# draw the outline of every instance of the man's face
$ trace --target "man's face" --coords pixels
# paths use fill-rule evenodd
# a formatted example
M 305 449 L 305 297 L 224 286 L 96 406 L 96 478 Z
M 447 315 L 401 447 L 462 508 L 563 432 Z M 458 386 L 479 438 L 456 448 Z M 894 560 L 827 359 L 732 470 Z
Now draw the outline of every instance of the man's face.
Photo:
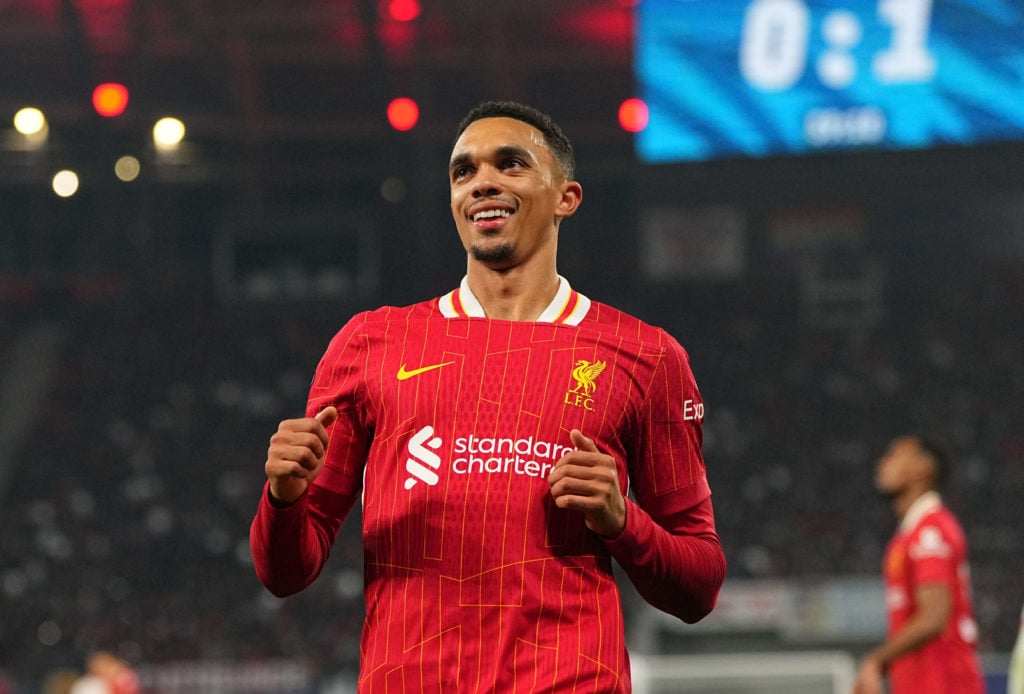
M 548 246 L 553 250 L 556 239 L 557 220 L 574 212 L 581 193 L 577 184 L 565 181 L 561 169 L 537 129 L 516 119 L 501 117 L 482 119 L 471 123 L 459 138 L 453 149 L 449 175 L 452 213 L 463 245 L 476 260 L 496 269 L 508 269 L 526 260 L 543 247 Z
M 875 479 L 876 489 L 883 495 L 889 497 L 896 497 L 905 490 L 910 483 L 926 472 L 927 461 L 917 441 L 912 437 L 901 437 L 892 441 L 889 446 L 879 459 L 877 465 Z

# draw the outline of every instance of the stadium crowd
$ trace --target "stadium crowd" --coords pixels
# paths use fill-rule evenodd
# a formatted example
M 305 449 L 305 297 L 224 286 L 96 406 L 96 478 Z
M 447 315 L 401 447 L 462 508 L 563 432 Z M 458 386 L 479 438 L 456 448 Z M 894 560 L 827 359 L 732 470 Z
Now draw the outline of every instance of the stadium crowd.
M 8 469 L 0 512 L 4 538 L 0 568 L 0 670 L 28 691 L 56 668 L 79 668 L 89 652 L 103 647 L 136 664 L 201 659 L 253 662 L 284 656 L 334 670 L 355 669 L 362 612 L 361 544 L 357 523 L 348 523 L 328 565 L 329 578 L 284 601 L 271 597 L 257 582 L 248 552 L 248 527 L 263 478 L 266 441 L 280 418 L 301 412 L 312 371 L 330 335 L 357 306 L 310 311 L 294 305 L 233 306 L 217 302 L 191 279 L 177 278 L 159 290 L 109 292 L 100 297 L 35 299 L 28 310 L 5 307 L 0 349 L 9 350 L 23 330 L 44 319 L 62 326 L 61 356 L 52 366 L 52 386 Z M 1024 315 L 1024 284 L 1016 272 L 937 287 L 926 303 L 890 301 L 878 326 L 850 333 L 801 326 L 784 298 L 776 309 L 764 309 L 765 286 L 734 294 L 730 305 L 685 316 L 664 304 L 635 312 L 671 330 L 689 350 L 707 405 L 705 452 L 731 577 L 801 577 L 845 574 L 876 575 L 892 523 L 887 505 L 871 494 L 872 462 L 889 436 L 907 428 L 940 426 L 957 452 L 948 496 L 968 530 L 983 651 L 1010 651 L 1024 594 L 1020 583 L 1024 517 L 1024 434 L 1015 419 L 1024 411 L 1024 323 L 1006 317 Z M 599 291 L 581 281 L 579 288 L 600 300 Z

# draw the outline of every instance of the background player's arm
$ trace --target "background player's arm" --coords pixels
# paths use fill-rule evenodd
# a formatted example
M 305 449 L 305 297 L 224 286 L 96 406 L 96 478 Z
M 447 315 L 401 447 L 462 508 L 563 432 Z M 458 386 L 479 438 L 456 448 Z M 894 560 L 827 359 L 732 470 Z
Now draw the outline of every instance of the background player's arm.
M 873 694 L 880 691 L 882 677 L 888 665 L 901 656 L 915 650 L 941 634 L 947 623 L 952 612 L 953 598 L 950 588 L 945 582 L 931 582 L 919 586 L 914 594 L 915 610 L 903 627 L 887 639 L 863 659 L 854 691 L 858 694 Z

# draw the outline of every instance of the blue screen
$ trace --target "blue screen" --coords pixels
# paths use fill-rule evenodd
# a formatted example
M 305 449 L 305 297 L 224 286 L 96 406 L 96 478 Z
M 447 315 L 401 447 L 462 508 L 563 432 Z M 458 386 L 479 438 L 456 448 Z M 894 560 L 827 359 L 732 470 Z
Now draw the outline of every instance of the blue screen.
M 654 163 L 868 148 L 917 148 L 1024 138 L 1024 0 L 663 0 L 643 0 L 639 6 L 635 62 L 641 95 L 649 107 L 649 125 L 636 136 L 640 159 Z

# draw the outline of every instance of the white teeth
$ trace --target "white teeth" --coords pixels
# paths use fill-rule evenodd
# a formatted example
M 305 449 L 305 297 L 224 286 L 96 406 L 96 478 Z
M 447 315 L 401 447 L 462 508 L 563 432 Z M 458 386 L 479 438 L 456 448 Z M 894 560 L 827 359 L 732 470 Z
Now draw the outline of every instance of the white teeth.
M 472 216 L 472 221 L 478 221 L 482 219 L 486 219 L 498 217 L 506 218 L 510 217 L 511 213 L 510 211 L 502 209 L 492 209 L 479 212 Z

